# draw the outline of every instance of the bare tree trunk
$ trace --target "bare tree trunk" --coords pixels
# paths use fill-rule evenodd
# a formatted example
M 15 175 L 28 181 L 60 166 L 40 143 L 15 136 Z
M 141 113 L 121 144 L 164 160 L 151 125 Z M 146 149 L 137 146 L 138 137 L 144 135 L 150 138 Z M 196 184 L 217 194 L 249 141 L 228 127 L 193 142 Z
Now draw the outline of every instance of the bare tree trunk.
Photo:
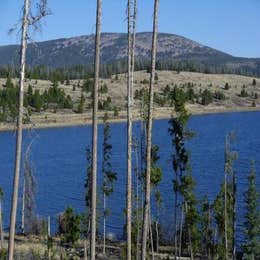
M 234 172 L 233 175 L 233 239 L 232 243 L 233 243 L 232 247 L 233 259 L 234 260 L 236 259 L 236 208 L 237 200 L 236 196 L 237 182 L 236 172 Z
M 96 256 L 96 206 L 97 200 L 96 202 L 97 192 L 97 155 L 98 123 L 97 119 L 98 103 L 98 96 L 99 78 L 100 56 L 100 40 L 101 22 L 101 18 L 102 0 L 97 0 L 96 19 L 96 24 L 95 47 L 95 51 L 94 78 L 93 101 L 92 129 L 92 175 L 91 180 L 92 178 L 91 201 L 91 260 L 94 260 Z
M 228 143 L 228 136 L 226 136 L 225 146 L 225 157 L 226 155 L 225 162 L 224 179 L 224 230 L 225 248 L 225 260 L 228 260 L 228 245 L 227 228 L 227 224 L 228 226 L 227 219 L 227 172 L 226 167 L 227 161 Z
M 48 225 L 47 234 L 49 238 L 51 236 L 51 232 L 50 221 L 50 216 L 48 216 Z
M 140 175 L 139 171 L 138 156 L 138 142 L 135 147 L 135 158 L 136 166 L 135 164 L 136 169 L 135 174 L 136 172 L 136 177 L 135 175 L 136 181 L 136 188 L 135 186 L 136 192 L 136 222 L 137 227 L 136 242 L 136 257 L 135 255 L 136 260 L 140 259 L 139 258 L 139 249 L 140 235 L 139 218 L 141 217 L 139 213 L 139 202 L 140 204 L 139 198 L 140 200 L 139 191 L 139 177 Z
M 3 249 L 4 247 L 4 239 L 3 228 L 2 213 L 2 203 L 0 198 L 0 249 Z
M 87 260 L 87 241 L 88 240 L 84 239 L 84 260 Z
M 207 232 L 209 235 L 209 232 L 211 224 L 211 208 L 209 203 L 208 218 L 208 227 L 207 228 L 208 232 Z M 211 258 L 211 248 L 209 247 L 207 251 L 208 251 L 208 259 L 210 260 Z
M 14 248 L 14 241 L 16 221 L 18 196 L 19 179 L 21 163 L 22 143 L 23 114 L 23 109 L 24 87 L 25 70 L 26 60 L 27 38 L 27 34 L 29 21 L 28 17 L 29 13 L 30 0 L 24 0 L 23 15 L 22 29 L 21 46 L 20 69 L 19 93 L 19 112 L 17 122 L 16 146 L 15 168 L 13 184 L 12 204 L 10 220 L 9 242 L 8 253 L 9 260 L 13 260 Z
M 180 232 L 179 245 L 179 258 L 181 257 L 182 249 L 182 239 L 183 225 L 184 211 L 183 207 L 182 205 L 181 214 L 180 228 Z
M 48 216 L 47 219 L 47 246 L 48 256 L 48 260 L 51 260 L 51 249 L 49 243 L 51 238 L 51 234 L 50 221 L 50 216 Z
M 149 222 L 150 236 L 151 250 L 152 256 L 152 260 L 154 260 L 154 247 L 153 240 L 152 225 L 151 216 L 151 212 L 149 212 Z
M 24 234 L 25 232 L 25 175 L 24 177 L 23 182 L 23 186 L 22 201 L 22 210 L 21 225 L 21 233 Z
M 227 229 L 227 176 L 225 172 L 224 183 L 224 227 L 225 243 L 225 259 L 228 260 L 228 246 Z
M 177 260 L 178 243 L 177 233 L 178 227 L 177 218 L 178 202 L 178 192 L 176 188 L 175 189 L 175 200 L 174 204 L 175 202 L 174 208 L 175 206 L 174 217 L 174 246 L 175 248 L 174 247 L 175 260 Z M 176 171 L 176 187 L 178 184 L 178 175 Z
M 106 212 L 105 214 L 106 208 L 106 196 L 104 192 L 103 194 L 103 207 L 104 211 L 103 226 L 103 255 L 107 254 L 106 253 L 106 214 L 105 216 Z
M 128 73 L 127 94 L 128 98 L 127 105 L 127 260 L 131 260 L 131 240 L 132 218 L 132 101 L 133 103 L 132 94 L 132 87 L 133 89 L 132 82 L 132 59 L 131 55 L 132 51 L 131 52 L 132 45 L 131 22 L 131 5 L 132 1 L 128 0 Z
M 152 137 L 152 133 L 153 111 L 153 107 L 154 85 L 155 78 L 156 60 L 157 44 L 158 22 L 158 14 L 159 0 L 154 0 L 154 9 L 153 32 L 152 46 L 151 65 L 150 85 L 149 90 L 149 97 L 148 120 L 147 137 L 146 164 L 146 168 L 145 189 L 145 193 L 144 214 L 143 218 L 142 241 L 142 259 L 144 260 L 146 257 L 147 240 L 149 221 L 150 198 L 150 192 L 151 188 L 150 185 L 151 163 L 151 157 Z
M 188 226 L 188 235 L 189 239 L 190 251 L 190 256 L 191 260 L 195 259 L 194 258 L 193 253 L 192 240 L 191 233 L 189 225 Z M 185 209 L 187 215 L 188 212 L 188 206 L 186 200 L 185 202 Z
M 156 252 L 159 253 L 159 236 L 158 223 L 158 219 L 155 224 L 156 226 Z

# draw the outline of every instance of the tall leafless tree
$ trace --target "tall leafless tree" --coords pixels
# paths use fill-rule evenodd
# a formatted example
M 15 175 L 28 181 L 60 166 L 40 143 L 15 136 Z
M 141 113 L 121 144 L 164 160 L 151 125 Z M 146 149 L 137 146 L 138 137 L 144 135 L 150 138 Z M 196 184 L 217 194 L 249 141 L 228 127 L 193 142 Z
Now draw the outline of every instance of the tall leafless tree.
M 132 68 L 131 70 L 132 62 L 132 58 L 131 54 L 132 42 L 131 24 L 132 0 L 128 0 L 128 5 L 127 9 L 128 17 L 128 66 L 127 89 L 127 94 L 128 98 L 127 103 L 127 206 L 126 204 L 127 210 L 127 259 L 130 260 L 131 258 L 131 244 L 132 210 L 132 100 Z
M 130 260 L 131 258 L 131 237 L 132 211 L 132 120 L 133 98 L 134 77 L 135 49 L 136 22 L 137 8 L 137 0 L 128 0 L 128 6 L 127 10 L 128 16 L 128 72 L 127 93 L 128 97 L 127 108 L 127 259 Z
M 91 181 L 92 179 L 91 200 L 92 200 L 91 205 L 91 260 L 95 260 L 96 250 L 96 221 L 97 187 L 97 156 L 98 122 L 97 114 L 98 110 L 98 98 L 99 78 L 100 56 L 100 44 L 101 24 L 101 20 L 102 0 L 97 0 L 96 17 L 96 25 L 95 46 L 95 50 L 94 73 L 94 80 L 93 99 L 93 103 L 92 126 L 92 174 Z
M 158 26 L 158 18 L 159 0 L 154 0 L 154 7 L 153 30 L 152 42 L 151 65 L 150 83 L 149 90 L 149 100 L 148 115 L 147 136 L 146 159 L 146 165 L 145 188 L 145 198 L 143 218 L 142 237 L 142 251 L 141 255 L 143 260 L 146 259 L 147 237 L 148 233 L 149 221 L 150 199 L 150 192 L 151 188 L 150 186 L 151 164 L 151 159 L 152 137 L 152 132 L 153 112 L 153 108 L 154 86 L 155 77 L 156 63 L 157 42 Z
M 12 204 L 10 220 L 9 242 L 9 246 L 8 251 L 9 260 L 13 260 L 14 246 L 14 242 L 15 230 L 16 220 L 17 208 L 18 194 L 19 180 L 21 161 L 22 138 L 23 118 L 23 108 L 24 88 L 25 68 L 26 60 L 27 40 L 28 36 L 29 16 L 30 0 L 24 0 L 23 16 L 22 27 L 21 46 L 20 69 L 19 93 L 19 109 L 17 123 L 16 146 L 15 168 L 13 185 Z
M 4 240 L 3 227 L 2 212 L 2 208 L 3 192 L 1 188 L 0 189 L 0 249 L 3 249 L 4 245 Z
M 21 164 L 22 144 L 23 115 L 24 85 L 25 76 L 26 56 L 28 38 L 28 34 L 29 26 L 31 26 L 36 30 L 40 30 L 40 20 L 44 17 L 50 14 L 47 8 L 47 0 L 39 0 L 36 5 L 36 9 L 37 11 L 36 15 L 33 15 L 30 9 L 31 5 L 31 0 L 24 0 L 23 12 L 22 25 L 21 46 L 20 55 L 20 68 L 19 91 L 18 111 L 17 124 L 16 143 L 15 162 L 15 167 L 13 183 L 12 202 L 10 220 L 9 241 L 8 250 L 8 254 L 9 260 L 13 260 L 14 248 L 14 241 L 16 221 L 17 209 L 18 195 L 19 181 Z M 9 31 L 12 32 L 12 30 Z

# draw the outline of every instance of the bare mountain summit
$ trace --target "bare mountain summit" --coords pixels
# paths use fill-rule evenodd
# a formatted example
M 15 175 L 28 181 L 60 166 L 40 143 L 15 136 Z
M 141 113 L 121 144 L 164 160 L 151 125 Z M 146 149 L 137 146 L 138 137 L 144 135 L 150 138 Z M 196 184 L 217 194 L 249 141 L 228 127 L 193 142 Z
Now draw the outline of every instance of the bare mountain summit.
M 249 74 L 256 75 L 260 75 L 260 59 L 238 58 L 195 42 L 184 37 L 172 34 L 160 33 L 158 36 L 158 60 L 165 62 L 174 62 L 185 61 L 205 66 L 223 66 L 227 68 L 237 70 L 241 69 Z M 36 43 L 37 44 L 29 44 L 28 57 L 28 63 L 30 66 L 43 65 L 54 68 L 57 67 L 69 67 L 79 65 L 89 65 L 93 63 L 94 43 L 94 34 L 87 36 L 82 36 L 64 39 L 60 39 Z M 121 33 L 103 33 L 101 51 L 103 64 L 112 63 L 117 61 L 126 59 L 127 55 L 127 34 Z M 147 32 L 142 33 L 138 33 L 136 39 L 136 52 L 137 60 L 148 60 L 150 54 L 152 33 Z M 17 65 L 19 58 L 19 46 L 15 45 L 0 46 L 0 66 L 13 65 Z

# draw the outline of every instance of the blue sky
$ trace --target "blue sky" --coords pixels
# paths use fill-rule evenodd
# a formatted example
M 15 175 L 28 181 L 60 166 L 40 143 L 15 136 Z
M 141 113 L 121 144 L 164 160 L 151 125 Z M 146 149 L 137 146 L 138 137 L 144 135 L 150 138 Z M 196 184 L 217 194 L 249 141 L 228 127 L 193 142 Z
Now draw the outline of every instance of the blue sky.
M 178 34 L 212 47 L 237 56 L 250 57 L 260 57 L 260 32 L 259 28 L 260 14 L 260 0 L 160 0 L 160 4 L 159 31 Z M 94 33 L 95 25 L 95 0 L 49 0 L 49 5 L 53 14 L 44 20 L 42 32 L 32 36 L 35 40 L 46 40 Z M 15 43 L 19 43 L 19 39 L 16 35 L 10 36 L 6 33 L 16 23 L 21 15 L 22 0 L 0 0 L 0 45 Z M 126 6 L 127 0 L 103 0 L 103 17 L 102 32 L 126 32 Z M 138 31 L 151 31 L 152 27 L 152 18 L 153 0 L 138 0 L 139 4 L 138 21 Z

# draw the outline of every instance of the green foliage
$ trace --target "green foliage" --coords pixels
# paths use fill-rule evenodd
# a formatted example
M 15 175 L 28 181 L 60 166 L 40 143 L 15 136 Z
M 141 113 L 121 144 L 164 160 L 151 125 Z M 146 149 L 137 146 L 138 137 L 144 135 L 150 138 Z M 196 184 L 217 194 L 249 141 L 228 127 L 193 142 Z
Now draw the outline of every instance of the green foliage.
M 244 195 L 244 200 L 246 205 L 246 209 L 244 227 L 245 240 L 247 240 L 243 246 L 244 254 L 244 259 L 252 260 L 260 258 L 260 221 L 259 198 L 260 198 L 258 190 L 257 192 L 256 179 L 256 175 L 254 162 L 251 162 L 251 168 L 250 173 L 248 176 L 248 188 Z
M 85 98 L 82 92 L 81 94 L 77 108 L 76 112 L 79 113 L 83 113 L 85 101 Z
M 220 100 L 225 100 L 226 98 L 225 94 L 223 92 L 219 91 L 215 91 L 214 96 L 215 99 Z
M 214 230 L 212 224 L 212 206 L 209 201 L 208 197 L 204 197 L 202 201 L 201 202 L 201 208 L 200 212 L 201 212 L 200 220 L 200 224 L 201 236 L 200 234 L 201 240 L 201 252 L 203 255 L 207 255 L 210 260 L 211 257 L 215 249 L 214 238 Z
M 249 95 L 245 88 L 245 87 L 244 85 L 240 93 L 240 97 L 248 97 Z
M 229 90 L 231 86 L 227 83 L 225 83 L 224 89 L 227 90 Z
M 177 196 L 181 195 L 183 202 L 183 206 L 185 210 L 185 219 L 184 230 L 187 235 L 185 241 L 187 246 L 188 242 L 188 238 L 187 237 L 191 236 L 191 245 L 194 253 L 198 252 L 199 246 L 199 235 L 198 231 L 199 217 L 196 206 L 197 205 L 197 201 L 195 197 L 194 192 L 195 183 L 191 174 L 191 169 L 189 163 L 189 154 L 185 147 L 185 143 L 187 139 L 191 137 L 192 133 L 187 129 L 187 124 L 189 117 L 189 115 L 185 108 L 185 99 L 182 93 L 175 87 L 175 98 L 174 102 L 176 117 L 172 117 L 169 122 L 170 126 L 168 130 L 172 138 L 172 145 L 174 151 L 172 155 L 172 165 L 175 176 L 173 183 L 173 188 L 175 193 L 176 201 L 176 206 L 178 205 Z M 177 208 L 174 209 L 177 211 Z
M 225 259 L 225 227 L 224 203 L 225 205 L 224 198 L 224 184 L 222 184 L 221 189 L 215 200 L 213 204 L 215 222 L 216 222 L 218 234 L 217 241 L 216 249 L 217 253 L 218 254 L 220 259 Z M 228 183 L 227 186 L 227 222 L 229 223 L 227 228 L 228 242 L 228 248 L 230 249 L 232 244 L 233 228 L 232 230 L 233 210 L 233 187 L 232 183 Z
M 72 109 L 73 108 L 73 104 L 72 99 L 70 95 L 67 95 L 67 96 L 64 102 L 64 108 L 68 109 Z
M 144 79 L 139 83 L 144 84 L 149 84 L 149 80 L 145 79 Z
M 161 181 L 162 179 L 162 170 L 158 165 L 157 167 L 158 160 L 159 162 L 160 156 L 158 154 L 159 150 L 159 146 L 157 145 L 152 145 L 151 156 L 151 183 L 152 187 L 157 187 Z
M 108 111 L 113 109 L 111 97 L 109 96 L 108 95 L 107 99 L 106 99 L 103 101 L 99 100 L 98 105 L 99 109 L 102 110 Z
M 119 116 L 120 108 L 116 106 L 115 105 L 113 111 L 114 113 L 114 117 L 118 117 Z
M 3 189 L 0 187 L 0 201 L 3 199 L 4 195 Z
M 107 84 L 102 84 L 99 90 L 99 93 L 104 94 L 108 93 L 108 88 Z
M 35 111 L 40 112 L 43 105 L 43 101 L 41 96 L 39 90 L 35 90 L 34 95 L 32 101 L 32 106 L 37 110 Z
M 67 207 L 67 208 L 64 213 L 60 218 L 59 225 L 59 232 L 62 236 L 64 242 L 66 243 L 75 244 L 75 242 L 77 242 L 80 237 L 80 229 L 81 217 L 75 213 L 72 207 Z
M 84 80 L 82 88 L 84 92 L 85 91 L 87 93 L 92 93 L 93 91 L 94 83 L 93 79 L 89 79 L 89 78 L 85 80 Z
M 234 192 L 234 175 L 233 164 L 235 160 L 236 160 L 238 156 L 236 151 L 231 151 L 231 144 L 234 140 L 234 134 L 230 133 L 226 138 L 225 157 L 225 166 L 224 168 L 225 180 L 221 186 L 220 191 L 215 200 L 213 204 L 215 222 L 217 226 L 217 233 L 218 235 L 217 240 L 216 251 L 220 258 L 221 259 L 225 259 L 225 222 L 226 220 L 227 226 L 227 240 L 229 252 L 227 252 L 228 254 L 231 252 L 233 239 L 233 227 L 234 213 L 233 209 L 234 205 L 234 198 L 236 195 Z M 226 184 L 226 209 L 227 215 L 225 220 L 225 182 Z
M 213 102 L 213 96 L 211 92 L 207 89 L 206 89 L 202 92 L 201 97 L 201 104 L 206 106 L 207 105 L 208 105 Z
M 117 173 L 113 171 L 112 172 L 111 158 L 112 150 L 112 146 L 109 142 L 109 141 L 111 137 L 110 129 L 110 125 L 108 121 L 108 115 L 106 112 L 103 119 L 104 124 L 103 133 L 103 161 L 102 165 L 103 181 L 103 185 L 102 189 L 103 193 L 107 196 L 111 195 L 113 192 L 113 187 L 114 183 L 117 179 Z

